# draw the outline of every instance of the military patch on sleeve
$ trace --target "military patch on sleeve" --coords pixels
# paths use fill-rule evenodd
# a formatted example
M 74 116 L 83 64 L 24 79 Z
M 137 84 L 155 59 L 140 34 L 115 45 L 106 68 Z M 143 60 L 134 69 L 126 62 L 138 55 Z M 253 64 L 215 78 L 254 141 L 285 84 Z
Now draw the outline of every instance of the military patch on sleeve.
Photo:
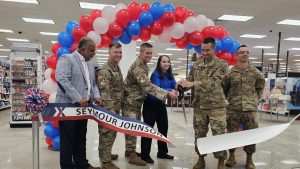
M 106 85 L 107 84 L 107 80 L 105 78 L 101 78 L 100 81 L 100 85 Z
M 139 80 L 141 84 L 142 83 L 146 83 L 144 82 L 146 81 L 144 76 L 141 76 Z

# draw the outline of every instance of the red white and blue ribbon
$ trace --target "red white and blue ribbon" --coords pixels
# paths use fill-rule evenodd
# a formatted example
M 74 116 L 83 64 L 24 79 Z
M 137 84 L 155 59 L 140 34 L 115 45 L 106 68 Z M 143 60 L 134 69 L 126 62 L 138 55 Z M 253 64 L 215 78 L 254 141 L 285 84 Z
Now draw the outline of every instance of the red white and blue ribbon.
M 45 92 L 44 91 L 37 88 L 30 88 L 32 89 L 28 89 L 25 94 L 25 101 L 26 105 L 29 110 L 33 115 L 33 116 L 38 115 L 40 121 L 43 122 L 42 116 L 41 113 L 42 109 L 47 105 L 47 97 Z
M 76 120 L 91 119 L 96 121 L 100 125 L 118 132 L 131 135 L 139 136 L 156 139 L 161 141 L 166 142 L 171 144 L 170 140 L 154 129 L 148 125 L 138 120 L 126 117 L 121 116 L 117 114 L 111 112 L 99 106 L 91 104 L 89 107 L 81 107 L 77 105 L 69 103 L 49 103 L 42 111 L 43 119 L 47 121 L 53 121 L 57 120 L 61 121 L 66 120 Z M 36 116 L 32 118 L 33 121 L 38 120 Z

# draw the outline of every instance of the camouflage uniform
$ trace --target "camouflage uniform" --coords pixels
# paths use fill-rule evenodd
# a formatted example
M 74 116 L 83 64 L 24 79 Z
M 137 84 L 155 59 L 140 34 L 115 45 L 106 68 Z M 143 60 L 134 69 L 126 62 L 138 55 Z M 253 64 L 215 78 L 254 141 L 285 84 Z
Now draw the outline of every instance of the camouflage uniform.
M 206 137 L 208 130 L 208 126 L 210 122 L 210 124 L 213 135 L 217 135 L 224 134 L 226 129 L 226 110 L 227 102 L 225 96 L 223 92 L 222 83 L 223 79 L 227 76 L 228 72 L 228 67 L 227 63 L 214 56 L 210 62 L 205 63 L 203 57 L 196 61 L 193 66 L 191 70 L 187 79 L 188 80 L 194 83 L 194 99 L 193 103 L 194 111 L 193 123 L 195 132 L 195 149 L 199 156 L 204 156 L 199 153 L 197 146 L 197 139 L 199 138 Z M 226 151 L 214 152 L 214 157 L 220 159 L 226 159 L 227 155 Z
M 117 65 L 115 65 L 109 61 L 99 70 L 98 71 L 97 77 L 99 88 L 101 89 L 100 91 L 103 102 L 105 108 L 108 109 L 112 108 L 118 113 L 120 112 L 123 100 L 124 94 L 124 89 L 123 78 L 120 67 Z M 112 147 L 116 137 L 116 131 L 106 128 L 100 125 L 98 126 L 99 138 L 99 155 L 101 162 L 107 162 L 111 161 L 111 153 Z
M 229 75 L 225 80 L 224 90 L 227 97 L 229 104 L 227 108 L 227 132 L 235 132 L 239 127 L 240 123 L 242 123 L 245 130 L 257 128 L 258 126 L 256 120 L 256 116 L 258 101 L 262 94 L 264 88 L 265 82 L 263 74 L 257 69 L 250 65 L 245 69 L 241 69 L 236 66 L 230 70 Z M 244 146 L 244 149 L 246 152 L 251 154 L 255 152 L 255 145 Z
M 125 84 L 124 103 L 122 111 L 123 116 L 141 120 L 141 109 L 144 99 L 146 99 L 147 93 L 148 93 L 163 101 L 167 98 L 167 96 L 168 92 L 162 89 L 151 83 L 150 79 L 148 77 L 148 65 L 138 58 L 137 59 L 131 66 L 128 72 L 127 76 L 125 80 Z M 136 144 L 137 136 L 125 135 L 126 143 L 126 151 L 135 151 L 136 147 Z

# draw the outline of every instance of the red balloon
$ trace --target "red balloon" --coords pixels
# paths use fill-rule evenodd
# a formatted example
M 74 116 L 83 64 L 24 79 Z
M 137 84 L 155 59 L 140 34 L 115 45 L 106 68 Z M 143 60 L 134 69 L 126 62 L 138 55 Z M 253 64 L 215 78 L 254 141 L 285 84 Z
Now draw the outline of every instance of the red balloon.
M 180 6 L 176 8 L 174 12 L 176 22 L 180 22 L 183 23 L 186 18 L 187 13 L 187 9 L 185 7 L 181 6 Z
M 197 46 L 201 44 L 203 39 L 202 38 L 201 32 L 200 31 L 196 31 L 194 32 L 193 32 L 189 35 L 188 40 L 192 45 Z
M 52 44 L 52 45 L 51 49 L 52 53 L 56 53 L 57 51 L 61 46 L 57 41 L 56 43 Z
M 225 28 L 224 28 L 220 26 L 216 26 L 215 29 L 215 38 L 220 39 L 222 39 L 224 36 Z
M 118 23 L 114 22 L 109 25 L 109 29 L 107 33 L 108 35 L 114 38 L 120 37 L 123 33 L 123 29 Z
M 141 7 L 140 6 L 137 2 L 131 2 L 128 6 L 127 10 L 128 10 L 130 17 L 131 20 L 137 20 L 139 16 L 139 15 L 142 11 Z
M 50 94 L 47 94 L 46 92 L 46 103 L 49 103 L 49 100 Z
M 56 69 L 53 69 L 50 75 L 51 79 L 55 82 L 57 82 L 56 79 Z
M 137 41 L 139 38 L 139 36 L 134 36 L 133 35 L 132 40 Z
M 158 20 L 157 20 L 153 22 L 150 27 L 151 33 L 154 35 L 160 35 L 163 31 L 163 27 L 162 23 Z
M 232 62 L 231 61 L 232 55 L 228 52 L 222 52 L 221 54 L 220 52 L 219 58 L 227 62 L 228 63 Z
M 162 15 L 161 20 L 162 24 L 167 27 L 172 26 L 175 22 L 175 16 L 173 12 L 167 11 L 169 12 L 166 12 Z
M 230 33 L 229 32 L 225 30 L 224 33 L 224 37 L 226 37 L 230 36 Z
M 54 54 L 53 54 L 47 58 L 46 61 L 47 66 L 52 69 L 56 69 L 56 65 L 58 60 L 58 57 Z
M 52 145 L 52 138 L 46 137 L 46 139 L 45 139 L 47 144 L 50 146 Z
M 176 46 L 179 48 L 185 48 L 187 46 L 188 42 L 188 35 L 186 32 L 185 35 L 181 38 L 177 40 L 176 41 Z
M 215 32 L 215 27 L 213 26 L 209 26 L 205 27 L 202 31 L 202 35 L 203 39 L 207 38 L 208 37 L 214 38 L 215 36 L 216 30 Z
M 150 10 L 150 8 L 149 4 L 144 3 L 140 5 L 141 8 L 141 12 L 148 11 Z
M 96 18 L 101 17 L 102 17 L 102 11 L 98 9 L 93 9 L 91 13 L 91 18 L 93 22 Z
M 58 121 L 51 121 L 51 123 L 55 128 L 59 128 L 59 124 Z
M 103 45 L 100 43 L 101 44 L 97 45 L 98 50 L 99 48 L 103 48 Z
M 74 41 L 78 43 L 82 37 L 85 37 L 87 33 L 85 32 L 83 28 L 79 27 L 75 27 L 77 28 L 74 28 L 72 32 L 72 36 L 74 40 Z
M 101 40 L 102 38 L 101 42 L 101 46 L 104 47 L 109 47 L 109 46 L 113 41 L 113 39 L 109 36 L 106 34 L 101 34 Z
M 195 13 L 191 10 L 187 10 L 186 17 L 187 18 L 191 16 L 195 16 Z
M 139 37 L 142 41 L 147 42 L 149 39 L 150 41 L 151 35 L 151 33 L 150 28 L 144 27 L 142 27 L 141 32 L 139 36 Z
M 80 27 L 81 27 L 87 32 L 91 31 L 93 28 L 93 21 L 90 15 L 83 14 L 85 15 L 81 15 L 80 20 Z
M 236 65 L 237 63 L 237 56 L 236 55 L 232 55 L 231 60 L 230 66 L 231 65 Z
M 78 47 L 78 43 L 73 43 L 70 49 L 72 53 L 73 52 L 76 51 L 77 47 Z
M 119 11 L 116 16 L 116 22 L 122 26 L 124 27 L 128 27 L 127 26 L 130 20 L 130 16 L 128 11 L 127 9 L 123 9 Z

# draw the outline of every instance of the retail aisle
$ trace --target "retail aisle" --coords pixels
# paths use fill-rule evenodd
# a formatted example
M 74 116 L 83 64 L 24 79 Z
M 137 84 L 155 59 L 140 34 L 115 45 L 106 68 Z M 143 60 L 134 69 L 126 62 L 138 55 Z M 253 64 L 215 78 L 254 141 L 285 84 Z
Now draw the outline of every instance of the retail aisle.
M 169 112 L 169 138 L 177 147 L 169 147 L 169 154 L 174 155 L 176 160 L 161 160 L 156 158 L 157 146 L 156 142 L 153 142 L 151 157 L 155 160 L 155 164 L 144 167 L 138 167 L 128 164 L 124 155 L 124 135 L 119 133 L 116 142 L 113 148 L 113 153 L 119 153 L 119 159 L 114 163 L 122 169 L 191 169 L 193 165 L 197 160 L 197 156 L 194 150 L 194 136 L 192 124 L 192 110 L 188 115 L 188 125 L 185 124 L 182 112 L 174 110 Z M 300 121 L 296 121 L 283 133 L 271 140 L 257 145 L 257 152 L 253 157 L 258 169 L 290 169 L 296 167 L 300 167 Z M 9 119 L 9 110 L 0 111 L 0 169 L 32 169 L 32 151 L 31 128 L 10 128 L 8 123 Z M 41 169 L 59 169 L 59 153 L 57 152 L 48 150 L 44 140 L 43 127 L 40 127 L 40 161 Z M 87 153 L 90 163 L 95 166 L 99 166 L 98 151 L 98 137 L 97 124 L 91 120 L 88 125 L 87 146 Z M 261 127 L 285 123 L 288 117 L 281 117 L 278 121 L 274 115 L 272 121 L 269 114 L 263 114 L 262 120 L 258 120 Z M 240 169 L 244 168 L 245 154 L 240 147 L 237 152 L 238 155 L 237 164 L 233 169 Z M 213 158 L 213 154 L 209 154 L 206 158 L 207 169 L 212 169 L 216 168 L 217 160 Z

